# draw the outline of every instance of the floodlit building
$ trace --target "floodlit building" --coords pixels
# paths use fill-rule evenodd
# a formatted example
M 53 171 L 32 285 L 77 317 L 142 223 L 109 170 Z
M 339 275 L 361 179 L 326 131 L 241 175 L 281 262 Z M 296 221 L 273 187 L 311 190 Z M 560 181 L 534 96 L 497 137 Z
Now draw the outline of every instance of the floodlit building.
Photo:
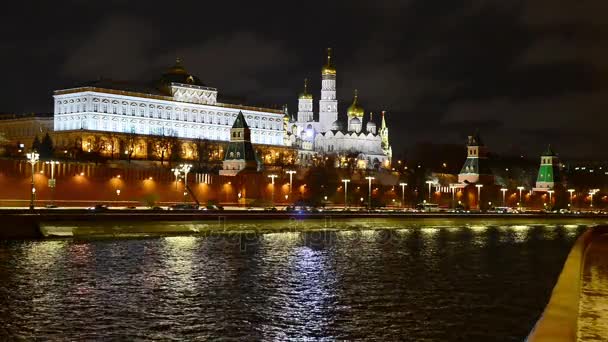
M 289 117 L 291 128 L 286 134 L 290 145 L 298 148 L 299 159 L 303 161 L 310 160 L 313 155 L 331 155 L 335 157 L 336 167 L 340 167 L 349 160 L 356 159 L 356 167 L 364 169 L 369 169 L 383 167 L 389 167 L 392 154 L 384 112 L 380 116 L 380 129 L 377 129 L 376 117 L 371 113 L 366 117 L 365 112 L 359 101 L 359 95 L 355 89 L 352 104 L 348 107 L 345 120 L 339 117 L 339 105 L 336 92 L 336 69 L 332 62 L 331 49 L 328 49 L 326 64 L 321 68 L 322 87 L 318 104 L 319 108 L 318 119 L 315 119 L 313 105 L 314 97 L 308 91 L 307 80 L 305 80 L 303 92 L 299 95 L 297 119 Z
M 159 80 L 148 83 L 118 82 L 103 79 L 87 83 L 79 87 L 54 91 L 54 128 L 56 132 L 72 130 L 84 130 L 162 136 L 171 136 L 179 138 L 202 139 L 224 141 L 230 141 L 230 129 L 241 111 L 251 126 L 251 143 L 284 146 L 283 111 L 273 109 L 231 104 L 221 102 L 217 89 L 207 86 L 197 77 L 187 72 L 179 58 L 175 65 L 167 70 Z
M 547 149 L 541 156 L 540 161 L 540 165 L 536 182 L 536 186 L 533 191 L 541 192 L 550 190 L 554 190 L 556 185 L 560 183 L 561 179 L 561 175 L 558 156 L 555 154 L 550 145 L 549 145 Z

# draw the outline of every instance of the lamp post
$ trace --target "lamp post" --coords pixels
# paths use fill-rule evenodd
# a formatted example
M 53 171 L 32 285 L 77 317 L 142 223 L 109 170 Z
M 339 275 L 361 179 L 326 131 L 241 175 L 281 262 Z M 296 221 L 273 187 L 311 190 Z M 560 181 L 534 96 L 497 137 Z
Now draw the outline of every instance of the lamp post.
M 273 207 L 274 205 L 274 191 L 275 193 L 274 185 L 274 181 L 278 176 L 274 174 L 268 175 L 269 178 L 271 178 L 272 189 L 271 196 L 271 200 Z
M 54 171 L 55 165 L 59 165 L 59 161 L 54 161 L 50 160 L 52 161 L 46 161 L 45 163 L 50 165 L 51 169 L 51 177 L 48 181 L 48 185 L 51 190 L 51 205 L 54 206 L 55 202 L 55 197 L 54 195 L 55 191 L 56 181 L 54 177 Z
M 481 188 L 484 186 L 481 184 L 477 184 L 475 185 L 478 191 L 477 203 L 478 205 L 478 210 L 481 210 Z
M 342 179 L 342 181 L 344 184 L 345 189 L 344 196 L 344 210 L 346 210 L 348 206 L 347 198 L 348 184 L 351 180 L 349 179 Z
M 192 165 L 190 164 L 181 164 L 180 167 L 181 170 L 180 171 L 184 173 L 184 190 L 185 188 L 184 195 L 184 203 L 186 202 L 187 196 L 187 191 L 188 187 L 187 182 L 187 177 L 189 172 L 192 167 Z
M 569 192 L 570 196 L 570 206 L 572 209 L 573 205 L 573 194 L 575 191 L 575 189 L 568 189 L 567 191 Z
M 593 198 L 594 194 L 598 192 L 600 190 L 596 189 L 591 189 L 589 193 L 590 197 L 590 206 L 592 209 L 593 205 Z
M 506 192 L 509 190 L 506 188 L 501 188 L 500 190 L 502 193 L 502 201 L 503 207 L 506 207 Z
M 289 174 L 289 195 L 293 194 L 292 193 L 292 186 L 293 174 L 297 173 L 296 172 L 295 170 L 287 170 L 286 173 Z
M 549 206 L 552 207 L 552 195 L 554 192 L 554 190 L 549 190 L 547 191 L 549 195 Z
M 521 206 L 522 200 L 522 192 L 525 188 L 523 186 L 520 186 L 516 188 L 519 190 L 519 202 Z
M 401 207 L 404 208 L 405 204 L 405 188 L 407 185 L 407 183 L 402 182 L 398 184 L 402 187 L 402 198 Z
M 117 201 L 118 201 L 120 193 L 121 193 L 121 190 L 120 189 L 116 189 L 116 191 Z
M 433 183 L 434 185 L 434 182 L 429 180 L 430 181 L 426 181 L 426 185 L 427 183 L 428 185 L 429 190 L 428 191 L 429 203 L 431 203 L 431 188 Z
M 364 178 L 368 180 L 368 209 L 371 209 L 371 196 L 372 192 L 371 188 L 372 180 L 376 178 L 372 176 L 368 176 Z
M 31 193 L 29 209 L 34 210 L 35 189 L 34 180 L 35 165 L 39 160 L 39 154 L 35 152 L 31 152 L 26 154 L 28 161 L 31 165 Z
M 179 169 L 176 168 L 172 169 L 172 170 L 175 177 L 175 188 L 177 191 L 178 187 L 178 180 L 180 173 L 181 173 Z

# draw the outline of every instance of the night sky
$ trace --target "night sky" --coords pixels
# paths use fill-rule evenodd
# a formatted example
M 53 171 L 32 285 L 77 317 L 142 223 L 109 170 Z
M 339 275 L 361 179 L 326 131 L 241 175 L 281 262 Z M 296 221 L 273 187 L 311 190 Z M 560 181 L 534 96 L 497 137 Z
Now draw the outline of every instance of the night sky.
M 154 80 L 180 56 L 187 69 L 223 94 L 242 96 L 256 103 L 287 104 L 294 114 L 304 78 L 308 76 L 315 101 L 319 99 L 320 73 L 326 46 L 334 49 L 341 112 L 345 112 L 357 87 L 366 113 L 386 110 L 393 148 L 396 155 L 420 142 L 463 143 L 467 134 L 479 130 L 491 151 L 535 157 L 550 143 L 563 158 L 607 157 L 608 59 L 608 0 L 487 0 L 265 1 L 71 1 L 26 1 L 5 3 L 0 24 L 2 34 L 0 60 L 4 66 L 0 113 L 52 112 L 52 91 L 103 77 L 121 80 Z

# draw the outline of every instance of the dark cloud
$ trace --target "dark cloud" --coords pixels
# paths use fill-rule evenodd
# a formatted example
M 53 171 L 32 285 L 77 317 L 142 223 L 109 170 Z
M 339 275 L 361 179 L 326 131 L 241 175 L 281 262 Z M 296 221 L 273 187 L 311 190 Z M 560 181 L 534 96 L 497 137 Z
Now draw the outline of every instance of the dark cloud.
M 608 156 L 608 152 L 598 149 L 603 137 L 600 127 L 607 123 L 600 110 L 606 107 L 606 77 L 608 69 L 608 47 L 604 41 L 608 30 L 604 17 L 608 10 L 608 3 L 600 1 L 534 0 L 479 0 L 451 1 L 445 0 L 311 1 L 289 4 L 280 1 L 232 3 L 107 1 L 101 2 L 73 0 L 44 3 L 28 12 L 25 4 L 15 3 L 9 12 L 18 14 L 0 22 L 0 26 L 8 35 L 2 42 L 4 65 L 10 65 L 5 76 L 3 111 L 51 111 L 51 91 L 102 76 L 123 79 L 149 80 L 156 77 L 179 56 L 187 68 L 222 93 L 241 96 L 260 103 L 289 104 L 292 112 L 296 110 L 296 96 L 301 91 L 302 79 L 308 76 L 314 94 L 318 94 L 324 47 L 334 46 L 341 110 L 345 110 L 351 100 L 353 88 L 359 89 L 366 112 L 386 110 L 396 153 L 418 142 L 425 141 L 460 143 L 466 134 L 479 129 L 496 151 L 522 150 L 537 153 L 550 141 L 569 156 L 587 155 Z M 21 13 L 28 13 L 26 28 Z

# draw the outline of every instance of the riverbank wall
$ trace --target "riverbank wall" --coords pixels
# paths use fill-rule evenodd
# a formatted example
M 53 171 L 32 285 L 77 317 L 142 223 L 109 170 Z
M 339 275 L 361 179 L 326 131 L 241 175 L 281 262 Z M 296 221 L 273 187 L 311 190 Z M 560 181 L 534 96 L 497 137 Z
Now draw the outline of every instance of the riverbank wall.
M 566 342 L 577 341 L 578 324 L 582 282 L 583 269 L 585 262 L 585 255 L 587 250 L 593 241 L 599 237 L 608 233 L 608 226 L 598 226 L 588 230 L 579 237 L 570 252 L 567 258 L 562 271 L 553 290 L 549 301 L 542 315 L 527 339 L 528 342 Z

